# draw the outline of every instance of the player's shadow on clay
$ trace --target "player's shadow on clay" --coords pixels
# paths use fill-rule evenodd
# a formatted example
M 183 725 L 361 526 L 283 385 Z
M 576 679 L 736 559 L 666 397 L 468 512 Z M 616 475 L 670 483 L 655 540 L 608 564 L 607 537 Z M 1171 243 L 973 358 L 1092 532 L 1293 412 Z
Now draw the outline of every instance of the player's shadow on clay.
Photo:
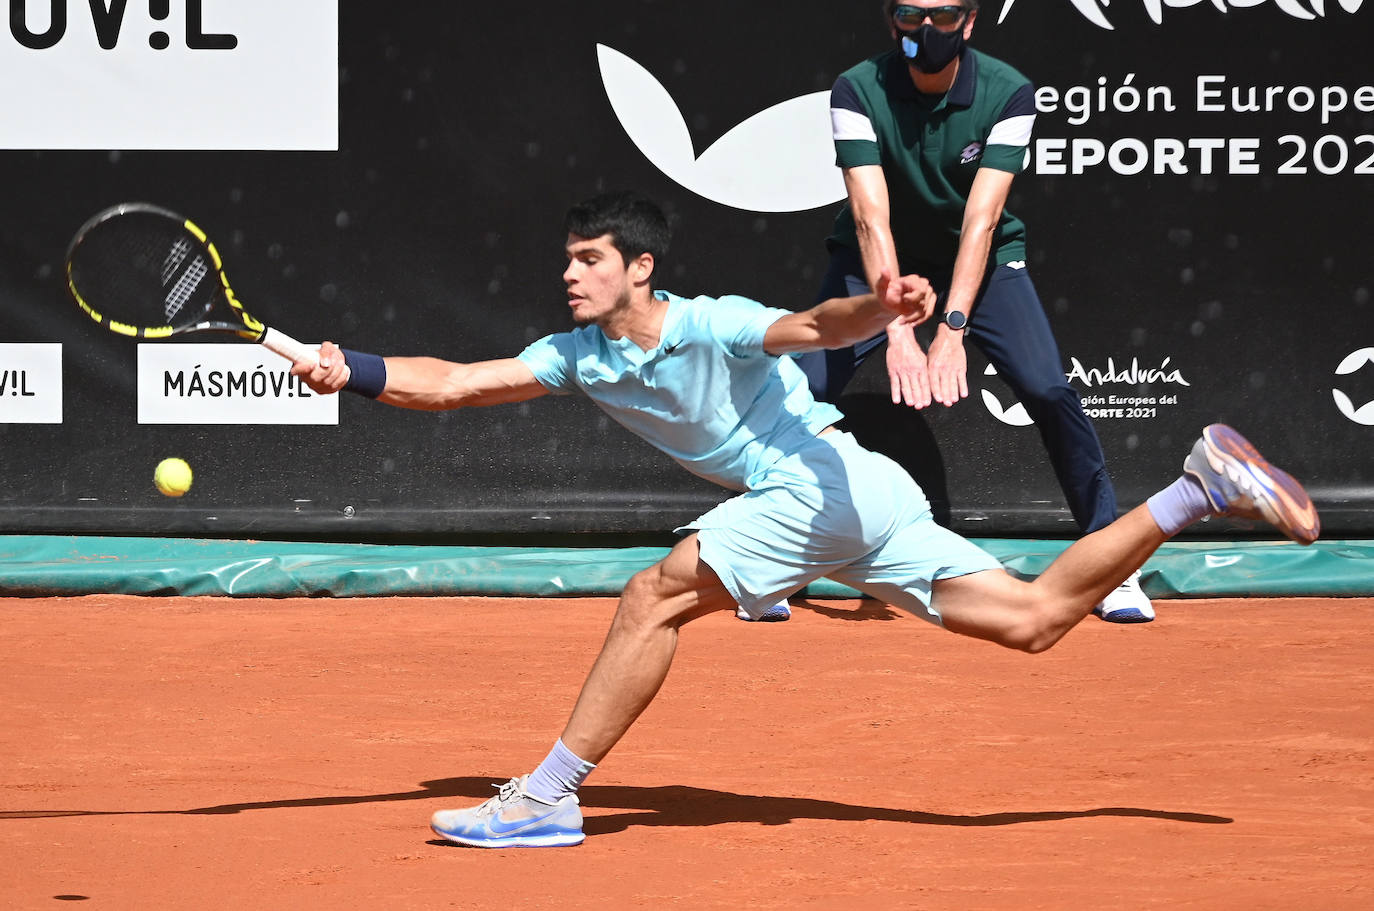
M 884 821 L 941 826 L 987 827 L 1107 816 L 1156 819 L 1202 824 L 1230 824 L 1234 819 L 1207 814 L 1126 807 L 1106 807 L 1081 810 L 1006 812 L 971 815 L 959 815 L 849 804 L 818 799 L 751 795 L 678 785 L 650 787 L 588 785 L 579 791 L 583 805 L 590 810 L 583 826 L 588 836 L 619 832 L 634 826 L 674 826 L 699 827 L 733 823 L 784 825 L 802 818 L 844 821 Z M 493 777 L 471 776 L 422 782 L 417 790 L 365 795 L 343 795 L 250 802 L 171 810 L 46 810 L 0 811 L 0 820 L 64 817 L 147 815 L 227 815 L 260 810 L 322 807 L 380 802 L 445 799 L 459 806 L 494 796 Z
M 579 793 L 583 804 L 590 809 L 583 828 L 589 836 L 623 831 L 633 826 L 675 826 L 698 827 L 732 823 L 754 823 L 762 825 L 784 825 L 803 818 L 843 821 L 884 821 L 925 825 L 973 827 L 1000 826 L 1102 816 L 1151 818 L 1207 824 L 1228 824 L 1233 819 L 1203 814 L 1123 807 L 1098 808 L 1076 811 L 1039 811 L 960 815 L 840 803 L 821 799 L 748 795 L 686 786 L 637 787 L 619 786 L 586 786 Z M 631 811 L 607 814 L 599 812 L 604 807 Z
M 821 601 L 793 597 L 789 602 L 794 611 L 800 609 L 831 619 L 846 621 L 889 621 L 897 619 L 902 613 L 884 603 L 870 598 L 865 598 L 857 602 L 856 606 L 836 607 Z
M 818 799 L 751 795 L 686 786 L 635 787 L 586 785 L 578 792 L 586 813 L 583 831 L 590 836 L 621 832 L 635 826 L 662 827 L 702 827 L 734 823 L 751 823 L 774 826 L 804 819 L 847 821 L 884 821 L 922 825 L 969 827 L 991 827 L 1094 817 L 1150 818 L 1179 822 L 1215 825 L 1234 823 L 1232 818 L 1207 814 L 1128 807 L 1105 807 L 1080 810 L 1008 812 L 960 815 L 850 804 Z M 478 800 L 491 794 L 491 780 L 479 778 L 458 778 L 425 783 L 440 790 L 464 794 Z M 451 845 L 440 839 L 429 843 Z M 629 812 L 604 812 L 607 808 Z

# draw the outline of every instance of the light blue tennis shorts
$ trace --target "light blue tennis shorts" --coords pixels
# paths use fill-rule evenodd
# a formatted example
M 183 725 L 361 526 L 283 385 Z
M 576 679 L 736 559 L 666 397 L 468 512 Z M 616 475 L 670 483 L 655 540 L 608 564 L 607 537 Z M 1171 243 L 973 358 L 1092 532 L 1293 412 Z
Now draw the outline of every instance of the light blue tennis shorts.
M 763 484 L 714 508 L 678 532 L 697 530 L 701 556 L 744 610 L 755 616 L 824 575 L 940 626 L 941 617 L 931 606 L 932 581 L 1002 567 L 995 558 L 969 541 L 936 524 L 923 491 L 901 467 L 887 457 L 864 449 L 850 434 L 831 431 L 798 453 L 784 458 L 769 469 Z

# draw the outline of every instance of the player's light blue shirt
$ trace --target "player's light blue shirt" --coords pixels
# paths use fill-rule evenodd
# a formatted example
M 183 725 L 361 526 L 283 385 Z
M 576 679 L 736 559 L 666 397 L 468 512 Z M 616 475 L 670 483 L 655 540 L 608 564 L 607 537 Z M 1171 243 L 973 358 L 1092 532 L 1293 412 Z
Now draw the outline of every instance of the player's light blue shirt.
M 628 338 L 610 339 L 596 325 L 551 335 L 532 343 L 519 356 L 543 386 L 555 393 L 584 392 L 612 418 L 665 453 L 693 473 L 736 491 L 760 487 L 770 466 L 814 441 L 817 433 L 843 417 L 833 405 L 814 401 L 804 375 L 790 357 L 771 356 L 762 349 L 767 327 L 788 313 L 739 296 L 683 298 L 660 290 L 655 296 L 669 303 L 658 346 L 646 352 Z

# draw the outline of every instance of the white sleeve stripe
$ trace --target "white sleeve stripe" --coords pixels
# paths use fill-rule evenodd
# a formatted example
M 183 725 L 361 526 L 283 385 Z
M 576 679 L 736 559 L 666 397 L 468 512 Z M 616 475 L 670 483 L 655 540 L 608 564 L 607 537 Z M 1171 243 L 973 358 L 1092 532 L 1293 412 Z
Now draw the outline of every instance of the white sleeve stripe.
M 1010 117 L 995 124 L 988 137 L 987 144 L 992 145 L 1023 146 L 1029 145 L 1033 127 L 1035 114 Z
M 831 108 L 831 115 L 833 136 L 834 140 L 858 140 L 877 141 L 877 136 L 868 117 L 864 115 L 853 111 L 837 108 Z

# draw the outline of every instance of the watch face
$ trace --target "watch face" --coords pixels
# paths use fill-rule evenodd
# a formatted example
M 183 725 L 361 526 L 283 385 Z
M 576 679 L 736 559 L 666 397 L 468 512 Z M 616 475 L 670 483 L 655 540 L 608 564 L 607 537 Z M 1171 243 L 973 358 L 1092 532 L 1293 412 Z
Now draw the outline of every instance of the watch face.
M 944 321 L 951 329 L 958 330 L 963 329 L 967 323 L 967 318 L 965 314 L 961 312 L 956 311 L 945 314 Z

